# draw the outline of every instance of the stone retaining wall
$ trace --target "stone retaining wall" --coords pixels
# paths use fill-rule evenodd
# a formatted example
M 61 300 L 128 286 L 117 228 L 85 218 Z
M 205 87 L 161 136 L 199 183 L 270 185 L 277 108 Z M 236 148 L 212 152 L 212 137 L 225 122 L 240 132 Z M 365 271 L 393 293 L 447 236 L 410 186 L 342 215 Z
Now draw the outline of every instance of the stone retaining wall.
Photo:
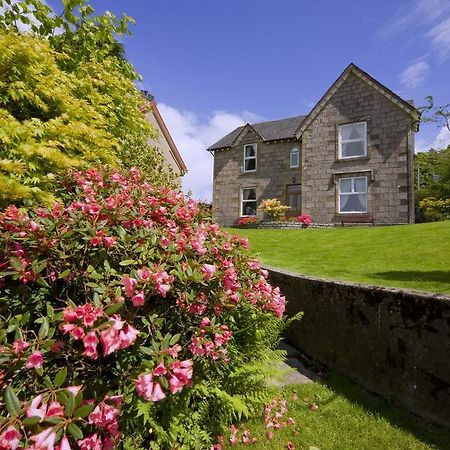
M 426 419 L 450 427 L 450 297 L 355 284 L 329 281 L 297 275 L 277 269 L 268 268 L 272 285 L 280 286 L 288 301 L 287 313 L 291 315 L 304 310 L 304 318 L 287 329 L 286 337 L 289 342 L 313 358 L 344 373 L 363 387 L 403 406 Z

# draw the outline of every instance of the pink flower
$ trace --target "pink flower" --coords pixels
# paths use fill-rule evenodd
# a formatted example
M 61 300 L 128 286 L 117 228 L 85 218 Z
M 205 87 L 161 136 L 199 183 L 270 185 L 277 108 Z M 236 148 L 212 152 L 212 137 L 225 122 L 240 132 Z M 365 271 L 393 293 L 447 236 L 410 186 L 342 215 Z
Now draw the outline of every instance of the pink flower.
M 172 395 L 175 394 L 183 389 L 184 385 L 180 379 L 174 375 L 171 375 L 169 378 L 169 388 L 170 392 Z
M 21 339 L 19 339 L 15 341 L 12 346 L 12 349 L 15 354 L 19 354 L 20 353 L 24 350 L 29 347 L 30 344 L 25 341 Z
M 138 331 L 130 325 L 128 324 L 127 323 L 119 333 L 120 346 L 120 350 L 128 347 L 134 343 L 139 333 L 139 331 Z
M 65 388 L 64 389 L 69 392 L 74 396 L 78 395 L 79 391 L 80 391 L 82 386 L 81 385 L 79 386 L 69 386 Z
M 64 416 L 64 410 L 63 408 L 58 401 L 52 401 L 49 406 L 46 415 L 47 417 L 60 416 Z
M 72 450 L 69 442 L 66 436 L 67 435 L 64 435 L 60 443 L 60 445 L 59 450 Z
M 15 450 L 18 448 L 21 435 L 17 429 L 11 424 L 0 436 L 0 449 L 10 450 Z
M 122 283 L 124 287 L 127 297 L 132 298 L 134 295 L 134 289 L 137 284 L 137 280 L 133 278 L 127 276 L 123 276 Z
M 132 300 L 133 306 L 137 307 L 142 306 L 145 304 L 145 300 L 144 293 L 143 291 L 139 291 L 138 293 L 133 296 L 131 300 Z
M 287 445 L 287 449 L 290 450 L 294 450 L 295 448 L 295 444 L 291 441 L 289 441 Z
M 137 270 L 138 277 L 144 282 L 150 279 L 151 273 L 149 269 L 147 268 L 144 268 Z
M 66 307 L 63 311 L 63 318 L 65 322 L 67 322 L 71 323 L 78 319 L 78 315 L 77 314 L 73 308 L 69 306 L 70 307 Z
M 103 450 L 102 448 L 102 444 L 101 439 L 98 435 L 97 433 L 96 433 L 89 436 L 82 440 L 79 440 L 77 443 L 80 447 L 81 450 Z
M 37 369 L 42 368 L 43 364 L 43 356 L 41 352 L 37 350 L 32 353 L 28 359 L 28 361 L 25 367 L 28 369 Z
M 100 332 L 100 338 L 103 348 L 103 355 L 106 356 L 112 353 L 120 348 L 120 338 L 119 331 L 113 326 L 109 328 Z
M 204 280 L 207 281 L 208 281 L 212 278 L 214 274 L 217 270 L 216 266 L 213 264 L 214 265 L 208 264 L 203 264 L 201 270 L 204 276 Z
M 104 237 L 103 240 L 104 245 L 108 248 L 112 248 L 115 244 L 116 246 L 117 240 L 113 237 Z
M 41 404 L 41 403 L 43 396 L 41 393 L 40 395 L 39 395 L 33 399 L 29 407 L 27 408 L 26 412 L 26 416 L 29 417 L 40 417 L 41 419 L 45 417 L 46 416 L 47 408 L 47 403 L 45 403 Z
M 57 341 L 52 344 L 51 351 L 55 353 L 60 353 L 61 350 L 64 346 L 64 342 L 60 341 Z
M 164 399 L 166 396 L 162 389 L 161 385 L 158 383 L 157 382 L 154 386 L 154 388 L 151 400 L 154 402 L 156 402 Z
M 39 230 L 39 226 L 38 225 L 35 221 L 31 220 L 29 223 L 29 229 L 33 232 L 37 231 Z
M 33 446 L 33 450 L 53 450 L 56 438 L 56 433 L 51 427 L 44 430 L 38 434 L 31 436 L 31 440 L 35 442 Z
M 273 438 L 273 433 L 272 431 L 268 431 L 266 434 L 266 436 L 268 440 L 272 440 Z
M 83 353 L 83 355 L 95 360 L 96 359 L 98 358 L 97 347 L 99 341 L 95 331 L 91 331 L 84 337 L 83 342 L 85 349 Z
M 145 400 L 150 401 L 153 390 L 154 385 L 153 380 L 153 378 L 152 374 L 141 374 L 135 381 L 135 385 L 138 395 L 144 399 Z
M 155 368 L 152 373 L 154 377 L 155 376 L 160 376 L 166 374 L 167 371 L 165 367 L 163 362 L 160 362 Z
M 100 245 L 102 242 L 102 238 L 99 236 L 95 236 L 90 240 L 90 244 L 95 247 Z

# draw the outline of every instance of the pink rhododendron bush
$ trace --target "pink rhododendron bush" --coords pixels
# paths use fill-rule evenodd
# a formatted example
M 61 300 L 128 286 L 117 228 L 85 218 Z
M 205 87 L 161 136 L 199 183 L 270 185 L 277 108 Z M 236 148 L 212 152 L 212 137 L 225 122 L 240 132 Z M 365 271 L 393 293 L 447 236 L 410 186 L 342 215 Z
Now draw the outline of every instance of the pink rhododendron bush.
M 154 188 L 141 179 L 138 170 L 124 174 L 103 170 L 70 173 L 62 182 L 59 197 L 64 200 L 50 208 L 18 209 L 12 205 L 0 214 L 0 449 L 60 450 L 81 449 L 209 448 L 230 424 L 260 412 L 265 401 L 269 361 L 276 361 L 278 353 L 272 350 L 285 323 L 283 315 L 286 300 L 266 280 L 267 275 L 258 262 L 247 255 L 247 240 L 221 232 L 217 225 L 202 221 L 197 203 L 174 191 Z

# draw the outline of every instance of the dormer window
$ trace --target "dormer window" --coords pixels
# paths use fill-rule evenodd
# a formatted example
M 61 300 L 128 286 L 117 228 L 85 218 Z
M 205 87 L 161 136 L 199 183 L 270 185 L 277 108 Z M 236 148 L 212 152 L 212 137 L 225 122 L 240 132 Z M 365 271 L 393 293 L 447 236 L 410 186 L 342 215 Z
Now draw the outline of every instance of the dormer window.
M 367 156 L 367 122 L 359 122 L 357 123 L 353 123 L 341 125 L 339 127 L 339 159 L 354 158 L 363 157 Z
M 300 155 L 299 149 L 298 147 L 294 147 L 290 152 L 290 168 L 297 168 L 299 167 Z
M 246 144 L 248 145 L 244 145 L 244 172 L 252 172 L 256 171 L 257 148 L 257 144 Z

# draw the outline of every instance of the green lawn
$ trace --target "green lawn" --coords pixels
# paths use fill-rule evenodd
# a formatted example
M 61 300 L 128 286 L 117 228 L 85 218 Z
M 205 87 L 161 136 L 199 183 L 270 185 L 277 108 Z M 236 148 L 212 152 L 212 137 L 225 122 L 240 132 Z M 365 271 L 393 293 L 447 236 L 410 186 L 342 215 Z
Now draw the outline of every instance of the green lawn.
M 296 420 L 294 425 L 284 427 L 275 431 L 272 442 L 267 440 L 265 427 L 262 418 L 240 426 L 239 438 L 245 429 L 249 428 L 252 436 L 257 437 L 257 442 L 250 447 L 256 449 L 286 449 L 289 441 L 293 442 L 296 449 L 345 450 L 355 449 L 359 450 L 430 449 L 450 449 L 450 430 L 428 424 L 406 412 L 399 409 L 357 387 L 340 375 L 332 374 L 322 383 L 292 386 L 279 392 L 280 398 L 286 399 L 288 411 L 281 421 L 286 421 L 289 416 Z M 297 394 L 298 400 L 292 400 L 293 393 Z M 245 448 L 241 443 L 235 448 Z M 312 411 L 312 405 L 318 408 Z
M 251 250 L 264 264 L 304 274 L 331 279 L 352 281 L 384 286 L 399 287 L 438 293 L 450 294 L 450 221 L 432 223 L 386 227 L 381 227 L 281 230 L 229 229 L 231 233 L 238 233 L 249 238 Z

